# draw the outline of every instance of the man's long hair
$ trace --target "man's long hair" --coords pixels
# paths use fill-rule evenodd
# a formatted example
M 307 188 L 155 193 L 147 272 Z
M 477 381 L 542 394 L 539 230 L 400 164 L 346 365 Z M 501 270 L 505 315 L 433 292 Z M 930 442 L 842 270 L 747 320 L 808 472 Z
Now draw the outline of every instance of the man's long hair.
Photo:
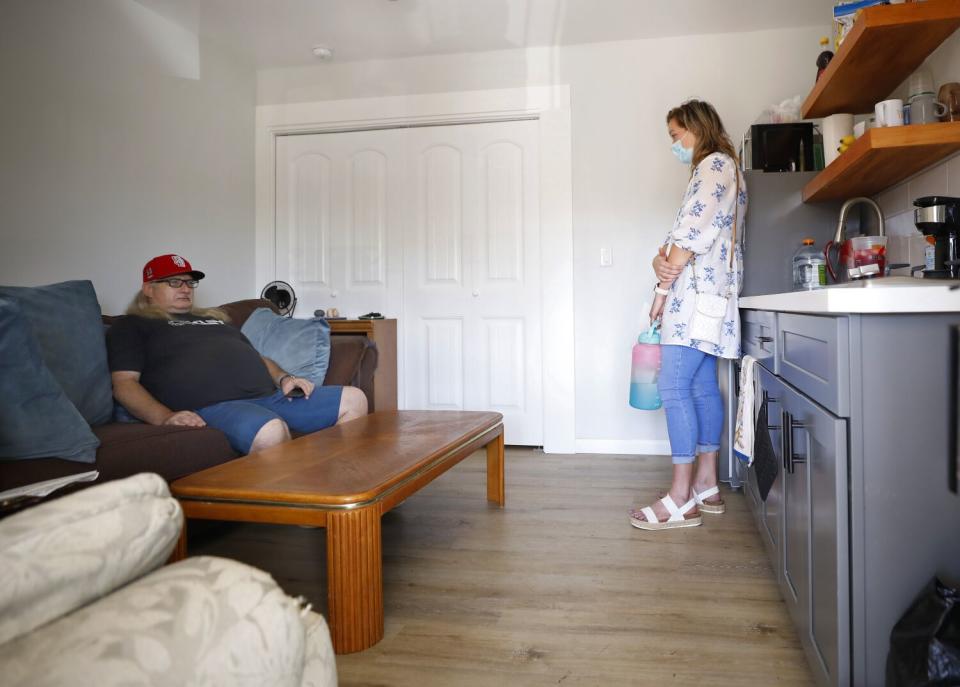
M 736 150 L 716 110 L 710 103 L 699 100 L 690 100 L 670 110 L 667 115 L 666 120 L 668 124 L 672 120 L 676 120 L 677 124 L 693 133 L 697 139 L 692 161 L 693 169 L 708 155 L 718 152 L 730 156 L 739 167 L 739 162 Z
M 173 320 L 173 315 L 150 303 L 149 300 L 142 290 L 139 290 L 126 310 L 126 315 L 133 315 L 146 318 Z M 218 319 L 228 322 L 230 318 L 224 310 L 217 308 L 192 308 L 189 314 L 197 316 Z

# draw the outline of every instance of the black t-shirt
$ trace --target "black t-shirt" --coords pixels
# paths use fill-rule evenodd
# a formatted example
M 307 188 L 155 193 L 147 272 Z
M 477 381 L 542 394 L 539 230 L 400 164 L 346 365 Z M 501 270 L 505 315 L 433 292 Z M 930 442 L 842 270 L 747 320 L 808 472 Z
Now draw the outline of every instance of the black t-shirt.
M 179 315 L 170 320 L 129 316 L 118 319 L 106 333 L 110 371 L 135 371 L 141 373 L 140 382 L 158 401 L 175 411 L 194 410 L 222 401 L 263 397 L 275 392 L 274 382 L 260 356 L 240 330 L 218 319 L 187 315 Z

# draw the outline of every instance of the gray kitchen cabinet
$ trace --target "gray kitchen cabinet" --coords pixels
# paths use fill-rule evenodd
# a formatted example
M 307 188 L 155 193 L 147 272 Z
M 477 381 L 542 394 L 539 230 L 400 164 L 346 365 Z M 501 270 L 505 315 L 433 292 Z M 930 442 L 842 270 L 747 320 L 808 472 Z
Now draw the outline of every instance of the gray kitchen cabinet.
M 756 408 L 767 397 L 771 440 L 776 452 L 780 471 L 765 503 L 758 496 L 754 471 L 740 472 L 747 500 L 770 556 L 782 594 L 818 685 L 882 685 L 891 628 L 934 574 L 951 584 L 960 584 L 960 497 L 950 491 L 948 478 L 950 433 L 957 420 L 951 417 L 949 370 L 951 325 L 960 322 L 958 314 L 860 315 L 815 315 L 764 311 L 764 327 L 773 315 L 776 325 L 775 356 L 765 358 L 755 372 Z M 746 310 L 744 320 L 754 322 L 749 336 L 759 337 L 759 319 Z M 744 328 L 744 347 L 747 351 L 748 328 Z

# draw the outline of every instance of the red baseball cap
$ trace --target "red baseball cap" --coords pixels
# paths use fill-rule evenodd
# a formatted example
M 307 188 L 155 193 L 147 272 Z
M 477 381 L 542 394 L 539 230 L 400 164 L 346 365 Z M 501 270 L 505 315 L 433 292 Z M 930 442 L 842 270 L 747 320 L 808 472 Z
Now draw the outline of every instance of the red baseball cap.
M 193 279 L 201 280 L 205 275 L 202 271 L 193 270 L 191 264 L 184 258 L 175 254 L 167 254 L 155 257 L 145 264 L 143 271 L 143 282 L 146 283 L 164 279 L 175 275 L 190 274 Z

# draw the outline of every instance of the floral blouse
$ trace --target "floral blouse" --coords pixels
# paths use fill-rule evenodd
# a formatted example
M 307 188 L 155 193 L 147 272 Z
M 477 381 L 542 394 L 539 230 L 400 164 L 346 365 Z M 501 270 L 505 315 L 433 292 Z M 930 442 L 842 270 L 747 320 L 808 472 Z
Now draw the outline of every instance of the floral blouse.
M 733 267 L 730 267 L 729 253 L 732 243 L 735 201 L 739 203 L 737 211 L 737 237 L 741 236 L 747 205 L 747 189 L 741 174 L 738 195 L 736 188 L 736 164 L 730 157 L 721 153 L 713 153 L 702 160 L 694 170 L 672 229 L 664 242 L 668 246 L 674 244 L 694 254 L 670 289 L 663 311 L 661 337 L 661 344 L 686 346 L 723 358 L 737 359 L 741 356 L 738 298 L 742 277 L 742 247 L 737 242 Z M 687 331 L 694 312 L 697 291 L 729 297 L 719 345 L 688 338 Z

